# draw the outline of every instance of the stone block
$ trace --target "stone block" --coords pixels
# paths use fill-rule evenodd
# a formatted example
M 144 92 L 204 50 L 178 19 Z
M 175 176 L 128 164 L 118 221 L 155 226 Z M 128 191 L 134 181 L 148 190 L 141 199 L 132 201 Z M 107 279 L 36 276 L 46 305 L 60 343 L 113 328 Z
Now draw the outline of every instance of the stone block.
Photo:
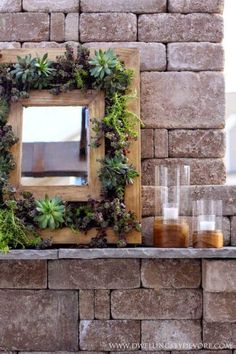
M 236 324 L 228 323 L 208 323 L 204 321 L 203 322 L 203 342 L 207 344 L 210 348 L 216 348 L 217 345 L 219 347 L 217 348 L 222 348 L 222 344 L 224 349 L 229 349 L 236 348 Z
M 166 0 L 128 0 L 130 1 L 124 0 L 111 0 L 108 2 L 105 0 L 97 0 L 96 2 L 93 0 L 81 0 L 81 8 L 82 12 L 120 12 L 125 13 L 123 12 L 142 13 L 151 13 L 166 12 Z
M 49 262 L 49 288 L 58 289 L 126 289 L 139 287 L 140 283 L 140 278 L 139 259 L 111 259 L 83 260 L 77 259 L 79 260 L 64 260 Z
M 153 129 L 142 129 L 141 132 L 141 154 L 142 158 L 153 158 L 154 156 L 154 133 Z
M 1 271 L 0 274 L 0 288 L 17 288 L 34 289 L 47 288 L 47 262 L 39 260 L 27 261 L 19 261 L 9 260 L 7 261 L 0 261 L 0 267 Z
M 98 41 L 96 42 L 113 41 L 125 41 L 129 42 L 136 41 L 137 37 L 137 20 L 136 15 L 129 13 L 130 14 L 118 13 L 99 13 L 95 14 L 83 13 L 80 17 L 80 38 L 81 42 L 91 42 Z
M 79 39 L 79 14 L 77 13 L 70 13 L 66 15 L 65 24 L 65 40 L 68 41 L 78 41 Z
M 236 217 L 232 217 L 231 222 L 231 244 L 232 246 L 236 246 Z
M 20 12 L 21 10 L 21 0 L 1 0 L 0 5 L 0 12 L 5 12 L 3 13 L 12 12 Z
M 165 129 L 155 129 L 154 138 L 154 154 L 156 158 L 164 158 L 168 157 L 168 131 Z
M 31 41 L 35 42 L 40 41 L 47 41 L 49 38 L 49 14 L 31 13 L 15 13 L 13 14 L 9 13 L 0 14 L 0 41 Z
M 56 42 L 52 41 L 51 42 L 45 41 L 41 41 L 43 42 L 26 42 L 22 44 L 22 48 L 59 48 L 60 46 L 60 44 Z
M 29 290 L 0 290 L 0 347 L 8 349 L 6 350 L 29 351 L 74 351 L 78 350 L 78 297 L 76 292 L 68 291 L 55 291 L 41 290 L 37 291 Z
M 23 9 L 24 11 L 37 12 L 62 12 L 66 13 L 71 12 L 78 12 L 79 10 L 79 0 L 56 0 L 58 1 L 52 0 L 23 0 Z
M 184 15 L 182 14 L 174 14 L 167 13 L 163 14 L 140 15 L 138 23 L 138 37 L 139 41 L 148 42 L 160 42 L 164 43 L 173 42 L 221 42 L 223 38 L 223 19 L 221 15 L 203 14 L 197 13 Z
M 167 48 L 168 66 L 168 71 L 181 71 L 185 70 L 196 71 L 203 71 L 205 70 L 214 71 L 212 70 L 219 71 L 223 70 L 224 66 L 224 50 L 222 44 L 208 43 L 170 43 Z
M 17 49 L 21 48 L 21 43 L 17 42 L 0 42 L 0 49 Z
M 165 71 L 166 67 L 166 46 L 161 43 L 153 43 L 131 42 L 91 42 L 84 45 L 89 48 L 102 48 L 106 49 L 113 48 L 138 48 L 140 51 L 140 61 L 141 59 L 140 67 L 141 71 Z
M 225 153 L 226 144 L 225 139 L 225 132 L 219 129 L 211 130 L 199 130 L 201 129 L 193 130 L 180 130 L 176 129 L 169 132 L 169 157 L 176 157 L 209 158 L 213 158 L 224 157 Z
M 211 260 L 204 260 L 203 263 L 203 287 L 205 291 L 210 292 L 236 292 L 236 260 L 219 260 L 215 261 Z
M 61 42 L 65 40 L 65 17 L 63 13 L 53 13 L 51 14 L 50 33 L 50 40 L 53 41 Z
M 168 11 L 170 12 L 191 13 L 198 13 L 202 12 L 211 13 L 221 13 L 223 12 L 224 4 L 224 0 L 209 0 L 205 1 L 199 0 L 169 0 L 168 7 Z
M 95 299 L 94 292 L 93 290 L 80 290 L 79 293 L 79 315 L 80 319 L 87 320 L 91 320 L 95 318 L 94 299 Z
M 203 313 L 203 317 L 206 322 L 236 322 L 236 292 L 225 293 L 221 292 L 222 293 L 215 293 L 205 292 L 204 294 L 203 307 L 204 311 Z
M 155 167 L 160 165 L 164 165 L 169 166 L 176 164 L 189 165 L 191 169 L 191 174 L 190 181 L 191 185 L 215 185 L 224 184 L 226 180 L 226 171 L 225 167 L 224 160 L 215 158 L 216 159 L 189 159 L 185 158 L 181 159 L 174 158 L 172 159 L 147 159 L 142 162 L 142 185 L 155 185 Z
M 137 289 L 131 290 L 114 290 L 111 294 L 111 311 L 113 319 L 141 319 L 139 320 L 148 319 L 199 319 L 202 315 L 202 295 L 200 290 L 184 289 L 175 290 Z
M 153 246 L 153 229 L 154 217 L 147 217 L 142 219 L 142 243 L 146 246 Z
M 95 318 L 99 320 L 109 319 L 110 317 L 110 291 L 108 290 L 95 290 Z
M 166 350 L 170 350 L 178 348 L 178 347 L 183 348 L 184 342 L 188 347 L 185 349 L 193 349 L 196 345 L 200 345 L 202 341 L 201 336 L 201 324 L 199 320 L 164 320 L 160 321 L 142 321 L 142 344 L 144 345 L 149 343 L 151 347 L 150 349 L 151 351 L 156 350 L 163 348 Z
M 224 107 L 225 103 L 224 84 L 224 77 L 222 73 L 204 72 L 199 73 L 187 72 L 167 72 L 163 73 L 153 72 L 146 72 L 141 74 L 141 115 L 146 128 L 157 128 L 176 129 L 181 128 L 194 129 L 198 128 L 205 129 L 224 128 L 225 122 L 225 112 Z
M 158 259 L 142 260 L 141 275 L 142 284 L 144 288 L 152 288 L 156 289 L 171 288 L 177 289 L 186 288 L 199 288 L 201 283 L 201 262 L 198 260 L 192 260 L 164 259 L 162 260 Z
M 97 353 L 97 351 L 110 351 L 111 349 L 118 350 L 117 346 L 123 343 L 131 344 L 134 343 L 140 343 L 140 321 L 135 321 L 129 320 L 125 321 L 113 320 L 96 320 L 94 321 L 80 321 L 80 349 L 93 351 Z

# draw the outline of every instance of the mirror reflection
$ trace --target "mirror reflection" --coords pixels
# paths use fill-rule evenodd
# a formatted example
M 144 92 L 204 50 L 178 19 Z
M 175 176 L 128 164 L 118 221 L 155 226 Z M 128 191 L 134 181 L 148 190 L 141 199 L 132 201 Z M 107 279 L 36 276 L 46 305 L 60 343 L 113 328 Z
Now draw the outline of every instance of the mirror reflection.
M 88 152 L 89 148 L 88 137 L 89 133 L 88 124 L 89 120 L 87 107 L 77 106 L 49 106 L 38 107 L 23 107 L 22 151 L 21 184 L 28 186 L 60 186 L 77 185 L 79 186 L 88 184 Z

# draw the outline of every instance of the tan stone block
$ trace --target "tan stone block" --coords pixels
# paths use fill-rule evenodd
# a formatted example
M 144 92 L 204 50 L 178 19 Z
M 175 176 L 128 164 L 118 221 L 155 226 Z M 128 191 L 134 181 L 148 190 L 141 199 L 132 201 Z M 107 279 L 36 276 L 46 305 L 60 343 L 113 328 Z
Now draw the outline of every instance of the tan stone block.
M 123 289 L 136 288 L 140 286 L 140 279 L 139 260 L 135 259 L 105 259 L 87 260 L 77 259 L 75 260 L 61 260 L 49 262 L 49 288 L 58 289 Z
M 231 244 L 232 246 L 236 246 L 236 217 L 233 217 L 231 221 Z
M 113 41 L 136 41 L 137 37 L 137 20 L 136 15 L 129 13 L 130 14 L 118 13 L 103 13 L 93 14 L 83 13 L 80 17 L 80 38 L 81 42 L 91 42 L 98 41 L 96 42 Z
M 236 322 L 236 292 L 226 293 L 220 292 L 222 293 L 215 293 L 205 292 L 204 295 L 203 305 L 204 313 L 203 315 L 205 320 L 208 322 Z
M 5 13 L 0 15 L 0 41 L 44 41 L 49 39 L 49 14 L 29 13 L 21 13 L 9 14 Z
M 231 323 L 208 323 L 204 321 L 203 322 L 203 340 L 210 348 L 214 348 L 214 346 L 218 345 L 218 348 L 219 347 L 225 344 L 225 348 L 227 349 L 236 348 L 236 325 Z
M 192 185 L 214 185 L 224 184 L 226 179 L 226 173 L 224 161 L 223 159 L 190 159 L 185 158 L 181 159 L 172 158 L 174 159 L 147 159 L 142 162 L 142 185 L 155 185 L 155 167 L 160 165 L 164 165 L 168 166 L 178 164 L 189 165 L 191 169 L 191 174 L 190 181 Z
M 112 317 L 116 319 L 191 319 L 197 319 L 201 318 L 202 312 L 202 295 L 200 290 L 193 289 L 169 290 L 143 289 L 135 289 L 133 290 L 114 290 L 111 294 L 111 309 Z
M 0 42 L 0 49 L 17 49 L 21 48 L 21 43 L 17 42 Z
M 110 290 L 95 290 L 95 318 L 100 320 L 109 319 L 110 317 Z
M 199 0 L 169 0 L 168 7 L 169 12 L 191 13 L 197 13 L 201 12 L 212 13 L 222 13 L 223 11 L 224 4 L 224 0 L 209 0 L 205 1 Z
M 225 137 L 225 132 L 219 129 L 215 130 L 180 130 L 176 129 L 169 132 L 169 157 L 187 157 L 199 158 L 201 157 L 206 158 L 213 157 L 211 158 L 224 157 L 225 155 L 225 150 L 226 146 Z
M 1 0 L 0 5 L 0 12 L 17 12 L 21 11 L 21 0 Z
M 97 352 L 102 350 L 106 351 L 110 351 L 112 347 L 113 347 L 121 343 L 129 343 L 127 344 L 136 343 L 140 343 L 140 321 L 135 321 L 129 320 L 125 321 L 113 320 L 97 320 L 93 321 L 80 321 L 80 350 L 89 350 Z
M 125 13 L 123 12 L 142 13 L 151 13 L 166 12 L 166 0 L 128 0 L 130 1 L 124 0 L 111 0 L 108 2 L 105 0 L 96 0 L 98 1 L 90 0 L 81 0 L 81 8 L 82 12 L 120 12 Z
M 34 289 L 47 288 L 47 262 L 42 260 L 26 261 L 19 261 L 9 260 L 7 261 L 0 261 L 0 270 L 1 268 L 0 277 L 0 288 L 17 288 Z
M 142 129 L 141 132 L 141 152 L 142 158 L 153 158 L 154 156 L 154 134 L 153 129 Z
M 60 46 L 60 44 L 53 41 L 51 42 L 42 41 L 44 42 L 26 42 L 22 44 L 22 48 L 59 48 Z
M 189 346 L 188 349 L 194 348 L 194 345 L 198 345 L 202 342 L 201 337 L 201 324 L 199 320 L 164 320 L 160 321 L 142 321 L 142 344 L 150 344 L 152 350 L 157 350 L 163 348 L 166 350 L 176 349 L 176 346 L 182 348 L 184 343 Z M 148 345 L 146 350 L 148 350 Z
M 93 290 L 80 290 L 79 293 L 79 315 L 80 319 L 86 320 L 90 320 L 95 318 L 94 299 L 95 298 Z
M 182 72 L 167 72 L 163 73 L 153 72 L 146 72 L 141 74 L 141 115 L 146 128 L 168 128 L 166 129 L 187 128 L 189 129 L 194 128 L 223 128 L 225 123 L 225 116 L 224 106 L 225 102 L 224 85 L 224 77 L 222 73 L 204 72 L 200 73 Z
M 170 43 L 167 48 L 168 64 L 168 70 L 171 71 L 187 70 L 196 71 L 207 70 L 214 71 L 219 71 L 223 70 L 224 66 L 224 50 L 222 44 L 208 43 Z
M 167 43 L 170 42 L 221 42 L 223 38 L 223 19 L 221 15 L 201 14 L 197 13 L 185 15 L 179 14 L 165 14 L 140 15 L 138 23 L 138 37 L 139 41 L 149 42 L 148 41 Z
M 76 292 L 68 291 L 56 291 L 40 290 L 36 291 L 28 290 L 0 290 L 0 346 L 9 350 L 36 351 L 76 351 L 78 348 L 78 297 Z M 13 336 L 13 331 L 18 334 Z
M 52 0 L 23 0 L 23 9 L 24 11 L 37 12 L 62 12 L 66 13 L 71 12 L 78 12 L 79 8 L 79 0 L 56 0 L 58 1 Z
M 155 129 L 154 138 L 154 145 L 155 157 L 158 158 L 163 158 L 168 157 L 168 131 L 165 129 Z
M 138 48 L 140 51 L 140 61 L 141 59 L 140 67 L 141 71 L 166 71 L 166 46 L 161 43 L 153 43 L 131 42 L 91 42 L 84 45 L 89 48 L 102 48 L 106 49 L 113 48 Z
M 65 24 L 65 40 L 68 41 L 78 41 L 79 39 L 79 14 L 77 13 L 70 13 L 66 15 Z
M 179 289 L 184 288 L 199 288 L 201 283 L 201 263 L 199 260 L 165 259 L 154 259 L 150 260 L 142 259 L 141 276 L 142 284 L 144 288 L 152 288 L 156 289 L 169 288 Z
M 53 13 L 51 14 L 50 33 L 50 40 L 55 41 L 61 42 L 65 40 L 65 17 L 63 13 Z
M 205 291 L 210 292 L 236 292 L 236 260 L 219 260 L 215 261 L 211 260 L 204 260 L 203 263 L 203 287 Z

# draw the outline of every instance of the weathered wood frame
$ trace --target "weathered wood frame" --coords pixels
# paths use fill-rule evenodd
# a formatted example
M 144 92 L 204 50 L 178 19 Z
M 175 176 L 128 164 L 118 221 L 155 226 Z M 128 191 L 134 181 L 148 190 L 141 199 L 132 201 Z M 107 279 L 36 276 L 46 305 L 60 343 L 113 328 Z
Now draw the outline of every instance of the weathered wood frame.
M 129 162 L 135 167 L 140 176 L 135 179 L 134 183 L 126 188 L 125 199 L 127 210 L 134 212 L 138 220 L 141 221 L 141 151 L 140 124 L 137 123 L 136 128 L 138 135 L 138 139 L 131 142 L 129 157 Z M 129 101 L 128 108 L 131 111 L 140 116 L 140 57 L 138 49 L 119 49 L 114 49 L 114 51 L 125 64 L 126 68 L 133 70 L 134 75 L 130 89 L 130 94 L 135 97 Z M 65 52 L 65 48 L 32 48 L 28 49 L 16 49 L 0 50 L 0 63 L 15 63 L 18 55 L 23 56 L 29 54 L 33 56 L 37 55 L 41 56 L 47 52 L 50 60 L 55 60 L 57 56 L 61 55 Z M 86 235 L 79 232 L 75 233 L 69 229 L 62 229 L 53 231 L 45 230 L 41 232 L 43 237 L 52 237 L 53 243 L 58 244 L 88 244 L 94 236 L 94 230 L 90 230 Z M 17 136 L 21 130 L 19 126 L 21 119 L 21 109 L 15 109 L 17 114 L 14 114 L 14 103 L 10 113 L 10 124 L 15 120 Z M 130 244 L 141 244 L 141 232 L 133 231 L 127 235 L 127 242 Z M 113 230 L 109 228 L 108 233 L 108 243 L 116 243 L 117 237 Z M 34 96 L 34 105 L 37 100 L 41 101 L 39 94 L 39 90 L 31 93 L 31 101 Z M 57 192 L 63 199 L 68 200 L 66 190 L 57 190 Z M 19 181 L 19 171 L 12 177 L 11 182 L 15 182 Z M 17 105 L 25 106 L 30 104 L 28 99 L 16 104 Z M 97 93 L 98 105 L 102 103 L 102 93 Z M 56 193 L 52 192 L 50 186 L 46 192 L 50 195 L 55 195 Z M 54 98 L 50 96 L 50 100 L 60 100 L 60 96 Z M 96 105 L 93 108 L 95 113 L 91 116 L 97 116 Z M 90 48 L 91 54 L 93 54 L 95 49 Z M 65 97 L 69 98 L 71 93 L 67 93 Z M 49 95 L 46 91 L 40 91 L 46 95 Z M 91 197 L 97 197 L 96 191 Z M 104 108 L 100 107 L 98 110 L 99 113 Z M 96 151 L 96 160 L 99 156 Z M 17 149 L 17 144 L 12 150 Z M 24 189 L 31 190 L 28 186 Z M 36 196 L 40 195 L 36 191 Z M 81 95 L 78 90 L 78 95 Z M 72 198 L 75 202 L 75 197 Z

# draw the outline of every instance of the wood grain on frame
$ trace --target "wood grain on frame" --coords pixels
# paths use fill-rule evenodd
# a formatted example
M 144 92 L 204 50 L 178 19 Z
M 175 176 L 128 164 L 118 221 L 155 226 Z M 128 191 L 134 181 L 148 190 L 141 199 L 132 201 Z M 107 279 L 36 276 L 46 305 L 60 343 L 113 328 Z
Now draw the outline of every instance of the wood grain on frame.
M 130 147 L 129 160 L 139 173 L 139 177 L 135 179 L 134 184 L 126 187 L 125 200 L 127 209 L 135 213 L 139 221 L 141 221 L 141 150 L 140 125 L 138 121 L 136 127 L 138 134 L 138 139 L 132 142 Z M 138 49 L 114 49 L 114 51 L 125 64 L 126 68 L 134 70 L 134 76 L 130 90 L 130 94 L 136 97 L 129 101 L 128 109 L 136 114 L 140 118 L 140 58 Z M 49 59 L 54 60 L 65 52 L 65 48 L 58 48 L 54 49 L 50 48 L 29 48 L 25 49 L 14 49 L 0 50 L 0 63 L 15 63 L 18 55 L 23 56 L 28 54 L 41 56 L 47 52 Z M 75 234 L 72 230 L 67 229 L 53 231 L 47 230 L 42 232 L 44 237 L 51 236 L 54 243 L 63 244 L 73 243 L 88 244 L 94 236 L 96 230 L 92 230 L 86 235 L 79 233 Z M 41 105 L 45 105 L 45 101 L 43 100 L 41 95 L 48 100 L 48 104 L 55 105 L 65 105 L 72 104 L 70 100 L 71 92 L 57 96 L 53 96 L 46 91 L 33 91 L 30 96 L 31 103 L 29 99 L 23 100 L 23 105 Z M 104 99 L 101 98 L 102 93 L 96 93 L 91 103 L 90 93 L 82 95 L 80 91 L 75 91 L 80 97 L 79 105 L 87 105 L 89 99 L 90 105 L 90 113 L 92 117 L 98 117 L 104 110 Z M 52 196 L 58 194 L 65 200 L 71 200 L 71 194 L 74 201 L 83 199 L 87 201 L 88 190 L 78 193 L 78 187 L 70 186 L 56 188 L 52 191 L 52 187 L 48 187 L 47 193 Z M 10 112 L 10 124 L 13 124 L 17 136 L 21 138 L 22 101 L 12 105 Z M 100 188 L 98 179 L 96 173 L 91 175 L 91 179 L 93 186 L 92 197 L 99 199 L 100 195 Z M 96 172 L 99 168 L 97 159 L 103 157 L 104 145 L 99 153 L 98 151 L 90 157 L 91 165 Z M 127 236 L 128 243 L 133 244 L 141 244 L 141 233 L 134 231 Z M 20 168 L 17 168 L 11 177 L 11 181 L 20 191 L 22 188 L 19 183 L 21 176 Z M 13 147 L 12 151 L 16 158 L 17 164 L 20 167 L 21 155 L 21 144 L 19 143 Z M 108 243 L 115 243 L 117 237 L 111 229 L 108 232 Z M 37 187 L 33 192 L 37 198 L 45 193 L 45 187 Z M 92 54 L 95 49 L 90 48 Z M 27 190 L 31 189 L 27 187 Z

